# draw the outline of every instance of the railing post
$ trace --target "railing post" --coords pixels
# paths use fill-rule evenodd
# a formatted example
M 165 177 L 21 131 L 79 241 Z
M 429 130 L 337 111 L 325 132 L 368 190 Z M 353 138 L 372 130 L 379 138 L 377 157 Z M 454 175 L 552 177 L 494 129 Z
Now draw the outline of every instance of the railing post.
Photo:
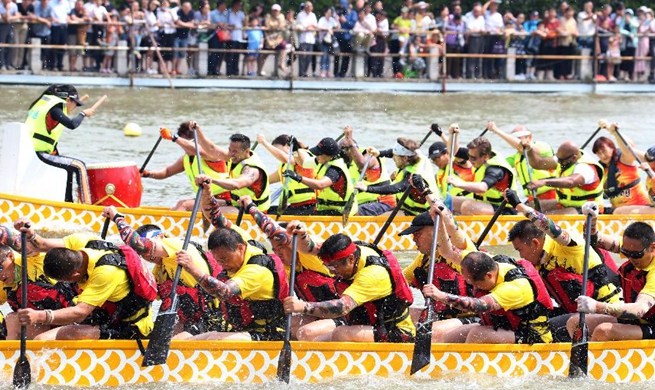
M 352 64 L 353 68 L 353 76 L 356 78 L 364 78 L 365 74 L 366 61 L 367 57 L 365 53 L 358 50 L 353 50 Z
M 593 78 L 593 59 L 581 59 L 578 63 L 579 67 L 578 72 L 581 82 L 582 81 Z M 587 57 L 591 55 L 591 49 L 585 48 L 581 50 L 580 56 Z
M 431 46 L 429 49 L 429 57 L 427 58 L 427 62 L 428 78 L 433 81 L 438 80 L 439 76 L 439 62 L 440 50 L 439 46 Z
M 208 73 L 208 56 L 209 58 L 208 49 L 208 42 L 198 42 L 198 52 L 197 57 L 198 61 L 196 69 L 197 69 L 197 75 L 200 77 L 206 77 Z
M 42 50 L 40 46 L 41 44 L 41 38 L 31 38 L 31 44 L 33 47 L 29 49 L 30 51 L 29 58 L 29 66 L 33 73 L 41 73 L 42 67 L 41 54 Z
M 128 49 L 116 49 L 116 71 L 118 75 L 122 77 L 127 75 L 128 67 Z M 122 48 L 126 48 L 128 46 L 127 41 L 123 40 L 118 41 L 118 46 Z
M 506 67 L 505 71 L 506 79 L 509 81 L 513 81 L 515 76 L 516 70 L 516 48 L 510 46 L 507 50 Z

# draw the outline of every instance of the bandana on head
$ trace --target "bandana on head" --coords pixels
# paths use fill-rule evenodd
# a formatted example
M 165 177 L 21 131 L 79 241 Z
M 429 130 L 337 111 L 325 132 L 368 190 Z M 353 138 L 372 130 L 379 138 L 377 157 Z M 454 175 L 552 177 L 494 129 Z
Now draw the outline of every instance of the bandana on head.
M 332 255 L 325 255 L 320 257 L 323 262 L 325 263 L 329 263 L 335 261 L 340 260 L 354 253 L 357 247 L 354 242 L 351 242 L 349 246 L 342 250 L 337 252 Z
M 410 157 L 416 155 L 416 152 L 406 148 L 399 143 L 397 141 L 393 148 L 393 154 L 400 156 L 406 156 Z
M 140 236 L 143 238 L 146 238 L 151 239 L 163 233 L 161 230 L 153 229 L 154 230 L 150 230 Z

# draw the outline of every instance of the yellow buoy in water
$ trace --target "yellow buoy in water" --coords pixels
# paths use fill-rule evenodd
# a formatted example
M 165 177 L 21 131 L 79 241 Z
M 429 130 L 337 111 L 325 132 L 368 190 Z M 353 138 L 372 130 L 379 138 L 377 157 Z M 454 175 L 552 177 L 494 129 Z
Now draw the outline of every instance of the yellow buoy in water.
M 134 123 L 130 123 L 126 124 L 123 130 L 125 136 L 136 137 L 141 136 L 142 132 L 141 128 L 138 124 Z

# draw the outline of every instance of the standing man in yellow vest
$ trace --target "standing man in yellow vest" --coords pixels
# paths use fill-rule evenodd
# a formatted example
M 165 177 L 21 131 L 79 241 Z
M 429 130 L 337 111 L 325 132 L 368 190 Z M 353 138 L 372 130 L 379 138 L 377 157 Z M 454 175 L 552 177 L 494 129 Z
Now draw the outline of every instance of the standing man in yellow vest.
M 46 164 L 66 170 L 67 174 L 67 183 L 65 197 L 65 202 L 73 202 L 73 175 L 75 175 L 79 191 L 79 199 L 80 203 L 90 204 L 91 202 L 88 178 L 86 167 L 83 161 L 73 158 L 59 155 L 57 147 L 59 139 L 65 128 L 73 130 L 80 126 L 85 117 L 92 117 L 95 113 L 95 109 L 89 108 L 82 111 L 74 118 L 68 116 L 76 107 L 84 105 L 83 101 L 89 96 L 79 98 L 76 88 L 71 85 L 51 85 L 30 106 L 25 125 L 33 139 L 34 148 L 38 158 Z
M 470 162 L 473 164 L 475 172 L 475 181 L 467 182 L 456 176 L 447 177 L 447 182 L 456 187 L 474 194 L 474 199 L 458 196 L 453 199 L 453 211 L 466 215 L 491 215 L 495 213 L 502 201 L 504 191 L 513 187 L 515 173 L 506 160 L 494 152 L 488 139 L 484 137 L 477 137 L 467 145 Z M 517 214 L 508 204 L 502 214 L 511 215 Z
M 160 136 L 164 139 L 169 140 L 181 147 L 185 153 L 172 164 L 165 168 L 159 170 L 142 172 L 142 177 L 150 178 L 160 180 L 170 177 L 183 172 L 187 175 L 195 194 L 198 189 L 195 179 L 198 174 L 198 166 L 195 160 L 195 145 L 193 139 L 193 130 L 192 123 L 198 130 L 201 126 L 194 121 L 185 121 L 180 124 L 176 134 L 172 136 L 168 129 L 164 128 L 160 129 Z M 224 160 L 213 161 L 205 150 L 199 147 L 203 174 L 218 179 L 227 177 L 227 167 Z M 194 198 L 180 200 L 171 210 L 178 211 L 189 211 L 193 208 Z M 229 192 L 222 188 L 216 185 L 212 185 L 212 194 L 220 199 L 229 199 Z
M 523 147 L 528 148 L 528 156 L 530 165 L 538 169 L 556 169 L 556 178 L 534 180 L 528 185 L 528 189 L 538 189 L 544 186 L 553 187 L 557 192 L 557 200 L 548 200 L 541 203 L 542 211 L 551 214 L 579 214 L 582 206 L 589 201 L 593 201 L 599 205 L 600 210 L 603 210 L 603 196 L 604 170 L 599 162 L 584 154 L 576 144 L 571 141 L 566 141 L 559 146 L 556 155 L 557 161 L 552 158 L 545 158 L 539 155 L 538 151 L 534 150 L 528 142 L 522 142 Z

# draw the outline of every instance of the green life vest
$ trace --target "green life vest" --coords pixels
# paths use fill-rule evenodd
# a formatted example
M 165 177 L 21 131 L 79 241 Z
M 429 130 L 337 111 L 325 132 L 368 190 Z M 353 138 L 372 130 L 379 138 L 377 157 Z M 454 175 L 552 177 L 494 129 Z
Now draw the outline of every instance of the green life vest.
M 377 157 L 381 170 L 381 174 L 378 180 L 372 181 L 362 180 L 362 183 L 368 186 L 383 185 L 389 184 L 389 178 L 383 163 L 380 157 Z M 359 205 L 379 201 L 380 195 L 363 191 L 359 191 L 356 196 Z M 352 161 L 348 168 L 351 178 L 355 183 L 361 174 L 361 172 L 356 163 Z M 366 155 L 366 149 L 360 147 L 359 150 L 362 154 Z
M 513 161 L 514 168 L 517 173 L 517 177 L 526 197 L 529 197 L 533 194 L 528 190 L 525 188 L 530 181 L 528 171 L 528 166 L 529 162 L 525 160 L 524 154 L 517 153 L 508 158 L 508 161 Z M 555 170 L 548 170 L 532 169 L 532 180 L 541 180 L 555 177 Z M 546 158 L 552 158 L 554 155 L 552 148 L 547 144 L 543 142 L 535 142 L 535 145 L 540 152 L 540 156 Z M 553 189 L 547 186 L 542 186 L 535 191 L 538 196 Z
M 302 204 L 306 203 L 316 199 L 316 192 L 312 189 L 305 185 L 294 180 L 289 179 L 288 182 L 288 204 L 291 205 L 298 204 Z M 284 186 L 285 178 L 282 174 L 286 169 L 287 163 L 280 163 L 278 167 L 278 175 Z M 290 168 L 295 171 L 295 165 Z
M 436 183 L 431 164 L 428 159 L 422 156 L 419 156 L 419 162 L 401 169 L 396 170 L 396 176 L 394 180 L 395 183 L 400 183 L 407 175 L 408 181 L 411 174 L 418 174 L 426 180 L 431 191 L 435 194 L 439 193 Z M 406 199 L 401 208 L 407 215 L 417 215 L 429 209 L 429 203 L 412 188 L 409 195 Z M 398 202 L 402 196 L 402 193 L 395 194 Z
M 484 179 L 487 167 L 494 166 L 504 168 L 509 176 L 507 188 L 499 189 L 494 186 L 490 188 L 483 194 L 474 194 L 474 199 L 498 206 L 502 202 L 505 189 L 514 187 L 514 173 L 512 169 L 505 159 L 498 156 L 495 152 L 491 152 L 491 158 L 484 164 L 475 170 L 475 182 L 480 182 Z M 506 207 L 511 207 L 508 203 Z
M 323 165 L 320 165 L 317 174 L 317 180 L 323 178 L 330 167 L 335 167 L 341 171 L 345 181 L 346 189 L 343 199 L 331 186 L 319 191 L 318 190 L 316 211 L 330 211 L 343 212 L 344 207 L 354 190 L 354 183 L 342 158 L 337 158 Z M 358 203 L 355 198 L 350 215 L 356 214 L 358 210 Z
M 53 153 L 56 148 L 59 139 L 65 128 L 60 122 L 53 130 L 49 132 L 46 127 L 46 117 L 51 108 L 59 104 L 63 105 L 63 112 L 67 116 L 67 106 L 65 100 L 52 95 L 43 95 L 39 101 L 30 109 L 25 124 L 30 131 L 30 135 L 33 139 L 34 150 L 37 152 Z
M 592 166 L 596 171 L 599 180 L 591 184 L 579 186 L 571 188 L 556 188 L 558 201 L 563 207 L 580 207 L 589 201 L 593 201 L 602 207 L 604 182 L 604 170 L 600 163 L 594 160 L 581 151 L 582 155 L 575 164 L 571 164 L 566 170 L 562 171 L 559 164 L 556 173 L 557 177 L 566 177 L 573 174 L 576 165 L 581 164 L 587 164 Z
M 248 166 L 259 169 L 261 175 L 259 181 L 248 187 L 230 191 L 233 206 L 240 207 L 237 201 L 240 196 L 249 195 L 260 211 L 266 212 L 270 206 L 270 197 L 269 180 L 267 172 L 258 156 L 251 151 L 251 156 L 234 166 L 233 167 L 231 159 L 228 164 L 229 178 L 234 179 L 240 176 L 244 167 Z M 259 186 L 263 186 L 263 188 L 256 188 Z M 259 192 L 259 197 L 257 194 Z
M 195 156 L 184 155 L 183 162 L 184 169 L 193 189 L 194 193 L 198 192 L 198 187 L 195 182 L 195 178 L 199 175 L 198 166 L 195 160 Z M 214 179 L 225 179 L 228 177 L 227 173 L 221 173 L 216 171 L 209 166 L 205 160 L 201 158 L 202 173 Z M 219 186 L 212 183 L 211 187 L 213 196 L 226 192 L 226 190 Z

